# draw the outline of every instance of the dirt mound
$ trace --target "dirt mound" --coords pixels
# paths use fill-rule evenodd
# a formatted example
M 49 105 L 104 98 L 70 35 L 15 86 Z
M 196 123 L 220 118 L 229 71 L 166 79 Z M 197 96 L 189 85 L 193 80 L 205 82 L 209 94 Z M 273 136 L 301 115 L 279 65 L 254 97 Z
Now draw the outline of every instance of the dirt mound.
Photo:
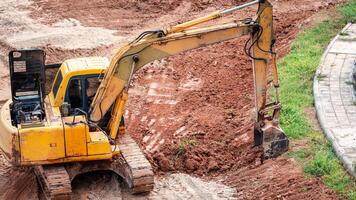
M 266 161 L 263 165 L 241 168 L 233 170 L 234 172 L 226 176 L 226 180 L 224 183 L 237 188 L 237 199 L 245 200 L 264 199 L 269 199 L 273 200 L 280 199 L 287 199 L 294 200 L 305 199 L 316 200 L 321 199 L 325 200 L 338 199 L 337 195 L 324 186 L 320 179 L 310 178 L 306 178 L 301 170 L 296 167 L 296 162 L 285 157 L 282 157 L 275 160 Z
M 251 63 L 241 51 L 245 39 L 240 39 L 193 51 L 188 54 L 176 56 L 168 59 L 161 63 L 157 62 L 143 70 L 136 78 L 136 85 L 131 92 L 128 107 L 127 119 L 129 132 L 133 134 L 141 143 L 157 167 L 162 167 L 161 161 L 165 159 L 156 152 L 162 152 L 170 161 L 170 168 L 176 170 L 184 170 L 201 174 L 213 171 L 224 171 L 235 165 L 244 165 L 255 162 L 260 156 L 252 146 L 252 130 L 254 110 L 253 105 L 254 100 L 253 91 L 253 81 Z M 145 85 L 149 86 L 145 88 L 139 87 Z
M 109 45 L 117 42 L 120 38 L 117 36 L 113 35 L 115 31 L 103 28 L 95 27 L 86 27 L 81 25 L 81 22 L 75 19 L 67 18 L 50 25 L 44 25 L 29 17 L 28 12 L 25 12 L 18 7 L 21 6 L 26 7 L 30 5 L 30 1 L 23 1 L 5 0 L 0 3 L 0 8 L 2 11 L 0 14 L 0 24 L 4 24 L 7 28 L 1 31 L 0 40 L 4 41 L 12 47 L 19 48 L 25 48 L 40 47 L 49 45 L 66 49 L 70 49 L 87 48 L 91 49 L 101 45 Z
M 1 73 L 0 80 L 0 85 L 2 86 L 0 89 L 0 104 L 4 103 L 6 100 L 10 98 L 10 88 L 9 90 L 10 85 L 9 80 L 9 75 L 8 77 L 9 72 L 7 67 L 8 57 L 8 53 L 11 48 L 6 44 L 2 41 L 0 39 L 0 75 Z

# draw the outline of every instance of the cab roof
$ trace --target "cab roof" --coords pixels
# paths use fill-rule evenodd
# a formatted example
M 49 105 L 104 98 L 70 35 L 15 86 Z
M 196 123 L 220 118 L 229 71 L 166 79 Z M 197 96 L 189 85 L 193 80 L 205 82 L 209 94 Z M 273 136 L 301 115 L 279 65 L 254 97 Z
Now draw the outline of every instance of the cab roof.
M 108 58 L 104 57 L 85 57 L 81 58 L 78 58 L 66 60 L 62 65 L 64 65 L 64 66 L 68 72 L 74 72 L 81 71 L 96 70 L 101 71 L 106 69 L 109 65 L 109 61 Z

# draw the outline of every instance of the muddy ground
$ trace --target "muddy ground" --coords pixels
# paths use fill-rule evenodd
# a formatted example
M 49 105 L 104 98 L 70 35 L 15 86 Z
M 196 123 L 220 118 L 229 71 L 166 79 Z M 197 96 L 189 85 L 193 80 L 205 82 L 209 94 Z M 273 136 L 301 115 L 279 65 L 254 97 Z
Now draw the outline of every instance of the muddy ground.
M 156 177 L 156 189 L 150 196 L 142 196 L 138 199 L 208 198 L 217 199 L 337 199 L 337 195 L 325 187 L 319 179 L 305 177 L 301 169 L 295 161 L 286 156 L 260 163 L 261 150 L 252 146 L 252 130 L 254 111 L 253 79 L 251 62 L 242 50 L 246 38 L 241 38 L 192 51 L 151 63 L 136 75 L 125 115 L 127 130 L 141 146 L 155 170 Z M 194 1 L 190 0 L 149 0 L 145 1 L 99 0 L 83 1 L 69 0 L 65 1 L 55 0 L 46 1 L 40 0 L 27 1 L 13 0 L 0 1 L 0 25 L 6 29 L 0 29 L 1 75 L 1 100 L 6 99 L 9 94 L 5 52 L 12 48 L 43 47 L 47 52 L 48 63 L 60 62 L 68 58 L 92 55 L 109 56 L 128 38 L 132 38 L 142 31 L 177 23 L 220 9 L 245 2 L 236 0 L 219 0 L 215 1 L 203 0 Z M 272 0 L 274 7 L 275 25 L 277 37 L 277 50 L 282 57 L 289 51 L 291 43 L 301 29 L 312 21 L 314 15 L 323 10 L 329 9 L 344 0 Z M 2 157 L 0 168 L 0 194 L 3 199 L 36 199 L 36 184 L 33 176 L 24 169 L 12 169 Z M 136 198 L 122 193 L 112 175 L 96 174 L 92 176 L 84 176 L 74 183 L 75 198 L 86 199 L 99 199 Z M 253 8 L 243 12 L 238 12 L 234 18 L 242 19 L 253 14 Z M 176 171 L 201 178 L 188 178 L 184 175 L 174 175 Z M 210 188 L 208 183 L 198 181 L 215 181 Z M 200 196 L 210 192 L 211 196 Z M 20 182 L 14 177 L 22 177 Z M 211 188 L 221 188 L 217 191 Z

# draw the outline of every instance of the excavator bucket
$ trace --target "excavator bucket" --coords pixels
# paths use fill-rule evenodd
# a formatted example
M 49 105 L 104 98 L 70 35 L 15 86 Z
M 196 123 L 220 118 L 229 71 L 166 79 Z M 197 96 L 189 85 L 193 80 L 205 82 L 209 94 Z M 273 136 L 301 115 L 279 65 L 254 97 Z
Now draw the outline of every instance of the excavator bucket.
M 289 141 L 287 137 L 281 128 L 277 126 L 271 125 L 265 125 L 265 126 L 261 128 L 256 128 L 255 126 L 254 133 L 254 138 L 255 146 L 263 146 L 264 152 L 263 158 L 266 159 L 275 158 L 288 151 L 289 143 Z

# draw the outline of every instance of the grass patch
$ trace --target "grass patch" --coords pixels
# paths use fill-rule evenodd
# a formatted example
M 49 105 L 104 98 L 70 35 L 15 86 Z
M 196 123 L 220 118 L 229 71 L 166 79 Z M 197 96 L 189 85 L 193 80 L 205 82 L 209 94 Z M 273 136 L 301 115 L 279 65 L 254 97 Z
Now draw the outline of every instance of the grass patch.
M 341 196 L 348 199 L 356 199 L 356 183 L 354 179 L 350 177 L 348 173 L 344 169 L 337 158 L 333 151 L 331 144 L 323 137 L 322 133 L 318 132 L 313 132 L 311 136 L 308 136 L 310 140 L 310 147 L 308 148 L 296 150 L 289 153 L 289 156 L 295 158 L 303 167 L 305 173 L 310 176 L 321 177 L 325 184 L 330 188 L 335 191 Z
M 313 106 L 313 97 L 312 90 L 313 78 L 323 53 L 331 39 L 345 26 L 347 22 L 356 22 L 356 0 L 351 0 L 346 4 L 339 7 L 336 12 L 339 12 L 341 17 L 327 20 L 303 31 L 299 35 L 293 43 L 289 54 L 283 58 L 279 60 L 279 70 L 281 85 L 281 100 L 283 104 L 283 109 L 281 115 L 281 125 L 288 136 L 291 140 L 306 139 L 310 145 L 305 149 L 301 149 L 290 152 L 289 155 L 302 164 L 304 171 L 307 175 L 321 177 L 326 185 L 338 193 L 342 197 L 350 199 L 356 199 L 356 185 L 354 179 L 347 174 L 332 150 L 330 143 L 326 140 L 321 132 L 316 132 L 311 126 L 304 112 L 305 109 Z M 321 75 L 318 79 L 324 79 Z
M 329 21 L 323 22 L 313 28 L 308 29 L 302 32 L 296 39 L 292 45 L 291 52 L 279 62 L 280 69 L 281 93 L 281 100 L 283 104 L 283 110 L 281 118 L 281 124 L 290 138 L 298 139 L 307 136 L 311 129 L 303 111 L 305 108 L 313 106 L 312 84 L 314 75 L 320 61 L 320 59 L 325 49 L 329 42 L 345 24 L 343 23 L 339 23 L 336 21 Z M 321 79 L 325 77 L 320 76 Z
M 178 157 L 179 157 L 185 154 L 187 150 L 187 148 L 192 147 L 197 145 L 197 142 L 194 140 L 186 138 L 184 138 L 180 140 L 177 148 L 175 151 L 175 156 Z

